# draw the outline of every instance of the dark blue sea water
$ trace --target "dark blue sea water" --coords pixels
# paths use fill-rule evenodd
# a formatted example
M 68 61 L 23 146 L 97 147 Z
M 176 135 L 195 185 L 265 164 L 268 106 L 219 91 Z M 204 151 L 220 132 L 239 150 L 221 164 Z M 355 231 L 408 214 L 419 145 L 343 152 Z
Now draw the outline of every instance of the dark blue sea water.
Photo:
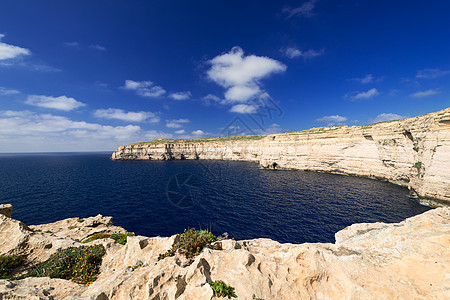
M 152 236 L 167 236 L 181 232 L 188 227 L 209 229 L 216 234 L 226 232 L 237 239 L 267 237 L 282 242 L 298 243 L 307 242 L 334 242 L 334 233 L 350 224 L 358 222 L 398 222 L 406 218 L 423 212 L 429 209 L 411 200 L 406 188 L 380 181 L 347 176 L 301 171 L 277 171 L 261 170 L 256 163 L 223 161 L 113 161 L 109 159 L 110 153 L 54 153 L 50 154 L 0 154 L 0 203 L 10 203 L 14 205 L 13 217 L 30 225 L 51 222 L 70 217 L 87 217 L 99 214 L 113 216 L 115 224 L 141 235 Z

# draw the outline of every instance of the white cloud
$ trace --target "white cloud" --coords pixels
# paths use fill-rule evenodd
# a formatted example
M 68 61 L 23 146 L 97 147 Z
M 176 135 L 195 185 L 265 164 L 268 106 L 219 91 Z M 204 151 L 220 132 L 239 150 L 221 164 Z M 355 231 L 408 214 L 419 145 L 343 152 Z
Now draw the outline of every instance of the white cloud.
M 180 128 L 184 126 L 182 125 L 190 122 L 190 120 L 188 119 L 178 119 L 176 120 L 167 120 L 166 123 L 166 127 L 171 128 Z
M 232 112 L 244 114 L 253 114 L 257 112 L 258 108 L 258 106 L 254 105 L 240 104 L 238 104 L 231 107 L 230 112 Z
M 347 118 L 339 115 L 333 115 L 329 116 L 326 116 L 316 119 L 316 122 L 325 123 L 326 123 L 327 126 L 340 125 L 345 124 L 343 123 L 347 121 Z
M 274 134 L 278 133 L 283 132 L 283 130 L 280 125 L 273 123 L 275 124 L 272 124 L 268 127 L 264 129 L 252 129 L 252 133 L 260 135 Z
M 429 96 L 434 95 L 439 93 L 439 91 L 434 89 L 430 89 L 425 91 L 421 91 L 411 94 L 410 96 L 415 98 L 419 98 Z
M 357 81 L 358 82 L 362 84 L 366 84 L 375 82 L 382 81 L 383 79 L 383 77 L 377 77 L 372 74 L 368 74 L 361 78 L 352 78 L 351 80 Z
M 204 136 L 206 133 L 204 131 L 200 130 L 196 130 L 192 132 L 193 135 L 198 137 L 200 136 Z
M 301 6 L 293 8 L 291 7 L 284 7 L 283 12 L 287 14 L 287 19 L 292 17 L 295 16 L 300 16 L 308 18 L 314 16 L 314 13 L 312 12 L 315 7 L 315 5 L 318 0 L 309 0 L 311 1 L 304 2 Z
M 450 70 L 441 70 L 436 68 L 436 69 L 427 68 L 425 69 L 417 71 L 416 78 L 432 79 L 440 77 L 446 75 L 450 74 Z
M 185 132 L 185 130 L 178 130 L 174 132 L 177 134 L 184 134 Z
M 99 118 L 112 119 L 116 119 L 124 121 L 137 122 L 142 122 L 147 120 L 152 123 L 156 123 L 160 120 L 158 116 L 151 112 L 140 111 L 138 112 L 126 112 L 121 109 L 117 109 L 109 108 L 107 109 L 99 109 L 94 112 L 94 115 Z
M 73 98 L 68 97 L 64 96 L 54 97 L 50 96 L 34 95 L 29 95 L 25 103 L 31 105 L 46 108 L 56 109 L 59 110 L 68 111 L 76 109 L 86 105 L 83 103 L 78 101 Z
M 211 68 L 206 72 L 209 78 L 221 86 L 227 89 L 225 96 L 225 100 L 231 102 L 245 102 L 249 100 L 260 92 L 260 80 L 274 73 L 285 72 L 286 66 L 279 61 L 266 57 L 252 55 L 244 56 L 244 51 L 239 47 L 233 47 L 231 51 L 218 56 L 209 61 Z
M 281 51 L 289 58 L 303 57 L 305 59 L 310 59 L 324 54 L 324 50 L 322 49 L 318 51 L 311 49 L 304 51 L 302 51 L 296 48 L 292 47 L 289 47 Z
M 170 94 L 169 97 L 175 100 L 186 100 L 190 98 L 191 96 L 191 92 L 187 91 L 185 92 L 179 92 Z
M 379 91 L 375 88 L 373 88 L 365 92 L 355 92 L 353 96 L 346 95 L 345 97 L 349 97 L 353 99 L 353 100 L 368 99 L 373 97 L 377 95 L 379 95 Z
M 3 87 L 0 87 L 0 95 L 8 95 L 19 94 L 20 92 L 16 90 L 12 89 L 8 89 Z
M 72 47 L 79 48 L 80 46 L 81 45 L 77 42 L 65 42 L 64 44 L 67 46 Z
M 218 97 L 212 94 L 208 94 L 202 98 L 202 101 L 205 106 L 209 106 L 213 104 L 215 104 L 221 102 L 221 99 Z
M 138 126 L 131 125 L 123 126 L 106 126 L 94 123 L 89 123 L 82 121 L 74 121 L 62 116 L 47 114 L 38 114 L 34 112 L 26 111 L 0 111 L 0 152 L 16 152 L 24 151 L 28 152 L 39 151 L 49 151 L 53 152 L 62 151 L 83 151 L 106 150 L 113 150 L 120 145 L 133 142 L 143 137 L 146 133 Z
M 226 102 L 232 103 L 237 102 L 246 102 L 247 100 L 252 98 L 260 93 L 261 91 L 259 87 L 255 85 L 250 85 L 252 86 L 234 86 L 230 88 L 226 91 L 225 96 Z
M 101 51 L 106 51 L 107 49 L 103 46 L 97 44 L 93 44 L 89 46 L 89 48 Z
M 126 79 L 125 84 L 122 88 L 128 90 L 132 90 L 136 92 L 140 97 L 155 98 L 161 96 L 166 92 L 163 88 L 159 86 L 155 86 L 151 81 L 139 81 L 141 82 L 131 80 L 127 80 Z
M 30 50 L 16 46 L 8 44 L 1 42 L 2 38 L 6 35 L 0 33 L 0 60 L 4 60 L 11 59 L 24 55 L 29 55 L 31 54 Z
M 389 113 L 383 113 L 381 114 L 380 114 L 371 122 L 376 123 L 388 121 L 403 119 L 406 117 L 397 114 Z

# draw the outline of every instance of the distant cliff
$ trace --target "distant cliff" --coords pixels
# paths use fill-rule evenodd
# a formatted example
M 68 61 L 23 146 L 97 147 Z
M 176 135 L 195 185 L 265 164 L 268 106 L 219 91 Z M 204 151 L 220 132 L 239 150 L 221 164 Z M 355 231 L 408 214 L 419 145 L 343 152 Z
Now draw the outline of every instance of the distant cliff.
M 255 161 L 263 168 L 310 170 L 347 174 L 386 180 L 406 185 L 423 200 L 429 200 L 433 203 L 450 204 L 450 107 L 441 111 L 411 118 L 357 127 L 346 126 L 313 128 L 309 130 L 269 135 L 237 137 L 227 137 L 185 140 L 165 139 L 137 143 L 119 147 L 110 157 L 114 160 L 136 160 L 209 159 Z

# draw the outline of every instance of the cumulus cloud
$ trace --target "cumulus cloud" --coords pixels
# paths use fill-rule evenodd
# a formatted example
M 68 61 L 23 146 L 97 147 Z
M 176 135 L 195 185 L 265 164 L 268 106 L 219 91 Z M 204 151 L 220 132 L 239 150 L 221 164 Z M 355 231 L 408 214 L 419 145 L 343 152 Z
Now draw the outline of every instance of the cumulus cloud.
M 379 91 L 376 88 L 372 88 L 365 92 L 355 92 L 348 94 L 345 95 L 344 98 L 349 98 L 353 100 L 369 99 L 377 95 L 379 95 Z
M 185 130 L 178 130 L 174 132 L 177 134 L 185 134 Z
M 389 121 L 403 119 L 406 117 L 401 115 L 390 113 L 383 113 L 381 114 L 380 114 L 371 122 L 376 123 Z
M 303 3 L 298 7 L 284 7 L 283 12 L 288 15 L 287 16 L 286 18 L 288 19 L 295 16 L 299 16 L 309 18 L 313 16 L 315 16 L 314 15 L 313 11 L 318 0 L 311 0 Z
M 0 152 L 14 152 L 23 151 L 27 152 L 40 151 L 87 151 L 106 150 L 110 151 L 115 150 L 118 146 L 134 142 L 145 139 L 149 140 L 157 138 L 171 138 L 172 134 L 154 130 L 146 131 L 137 125 L 115 126 L 107 126 L 99 124 L 72 120 L 66 117 L 50 114 L 40 114 L 29 111 L 8 111 L 0 111 Z
M 30 50 L 16 46 L 8 44 L 5 43 L 1 41 L 4 37 L 5 36 L 4 34 L 0 34 L 0 61 L 3 60 L 12 59 L 21 56 L 25 55 L 29 55 L 31 54 Z
M 316 122 L 325 123 L 327 126 L 340 125 L 344 124 L 347 120 L 347 118 L 339 115 L 332 115 L 330 116 L 326 116 L 316 119 Z
M 450 74 L 450 70 L 441 70 L 437 68 L 436 69 L 426 68 L 422 70 L 417 71 L 416 78 L 430 79 L 434 79 L 442 76 Z
M 420 91 L 412 94 L 409 96 L 416 98 L 420 98 L 437 94 L 439 93 L 439 91 L 434 89 L 430 89 L 425 91 Z
M 31 105 L 40 107 L 53 109 L 67 111 L 73 110 L 83 106 L 85 106 L 85 104 L 76 100 L 73 98 L 64 96 L 54 97 L 50 96 L 34 95 L 29 95 L 25 103 Z
M 94 112 L 94 115 L 99 118 L 112 119 L 116 119 L 124 121 L 135 122 L 139 122 L 148 121 L 152 123 L 156 123 L 160 120 L 158 116 L 151 112 L 140 111 L 138 112 L 127 112 L 121 109 L 107 108 L 109 109 L 99 109 Z
M 18 94 L 21 93 L 17 90 L 4 88 L 5 87 L 0 87 L 0 95 L 11 95 Z
M 166 127 L 171 128 L 180 128 L 184 126 L 182 125 L 190 122 L 190 120 L 188 119 L 177 119 L 175 120 L 167 120 L 166 123 Z
M 136 94 L 142 97 L 151 98 L 155 98 L 161 96 L 167 92 L 162 88 L 162 87 L 154 85 L 153 82 L 149 81 L 139 81 L 127 80 L 126 79 L 125 84 L 122 88 L 126 90 L 131 90 L 136 92 Z
M 248 101 L 261 92 L 260 80 L 272 74 L 286 71 L 286 66 L 279 61 L 266 57 L 251 55 L 245 56 L 243 50 L 239 47 L 233 47 L 229 52 L 219 55 L 209 61 L 211 67 L 207 72 L 208 77 L 215 82 L 226 89 L 225 96 L 225 101 L 232 103 Z
M 257 112 L 258 108 L 258 106 L 254 105 L 240 104 L 238 104 L 231 107 L 230 112 L 232 112 L 244 114 L 253 114 Z
M 106 51 L 107 49 L 103 46 L 96 44 L 91 44 L 93 45 L 89 45 L 89 48 L 101 51 Z
M 200 130 L 196 130 L 192 132 L 193 135 L 198 137 L 203 136 L 206 134 L 204 131 Z
M 292 59 L 298 57 L 302 57 L 305 59 L 310 59 L 324 54 L 324 50 L 322 49 L 318 51 L 316 50 L 311 49 L 304 51 L 302 51 L 296 48 L 292 47 L 287 47 L 289 48 L 282 49 L 282 51 L 287 57 Z
M 191 97 L 191 93 L 190 91 L 187 91 L 183 92 L 179 92 L 170 94 L 169 97 L 175 100 L 186 100 L 190 98 Z

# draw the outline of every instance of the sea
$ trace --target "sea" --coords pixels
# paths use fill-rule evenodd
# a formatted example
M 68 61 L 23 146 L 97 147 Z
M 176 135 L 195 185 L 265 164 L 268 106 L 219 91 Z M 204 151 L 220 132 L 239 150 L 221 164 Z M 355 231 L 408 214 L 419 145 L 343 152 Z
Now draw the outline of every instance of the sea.
M 334 233 L 354 223 L 381 222 L 397 222 L 429 210 L 410 197 L 407 188 L 382 181 L 350 176 L 305 171 L 260 169 L 257 163 L 247 162 L 208 160 L 148 161 L 110 161 L 111 152 L 86 153 L 0 154 L 0 204 L 11 203 L 14 208 L 12 217 L 29 225 L 47 223 L 71 217 L 85 218 L 99 214 L 113 217 L 113 222 L 138 235 L 151 236 L 171 236 L 188 228 L 207 229 L 218 235 L 226 233 L 237 240 L 259 238 L 269 238 L 283 243 L 334 242 Z

